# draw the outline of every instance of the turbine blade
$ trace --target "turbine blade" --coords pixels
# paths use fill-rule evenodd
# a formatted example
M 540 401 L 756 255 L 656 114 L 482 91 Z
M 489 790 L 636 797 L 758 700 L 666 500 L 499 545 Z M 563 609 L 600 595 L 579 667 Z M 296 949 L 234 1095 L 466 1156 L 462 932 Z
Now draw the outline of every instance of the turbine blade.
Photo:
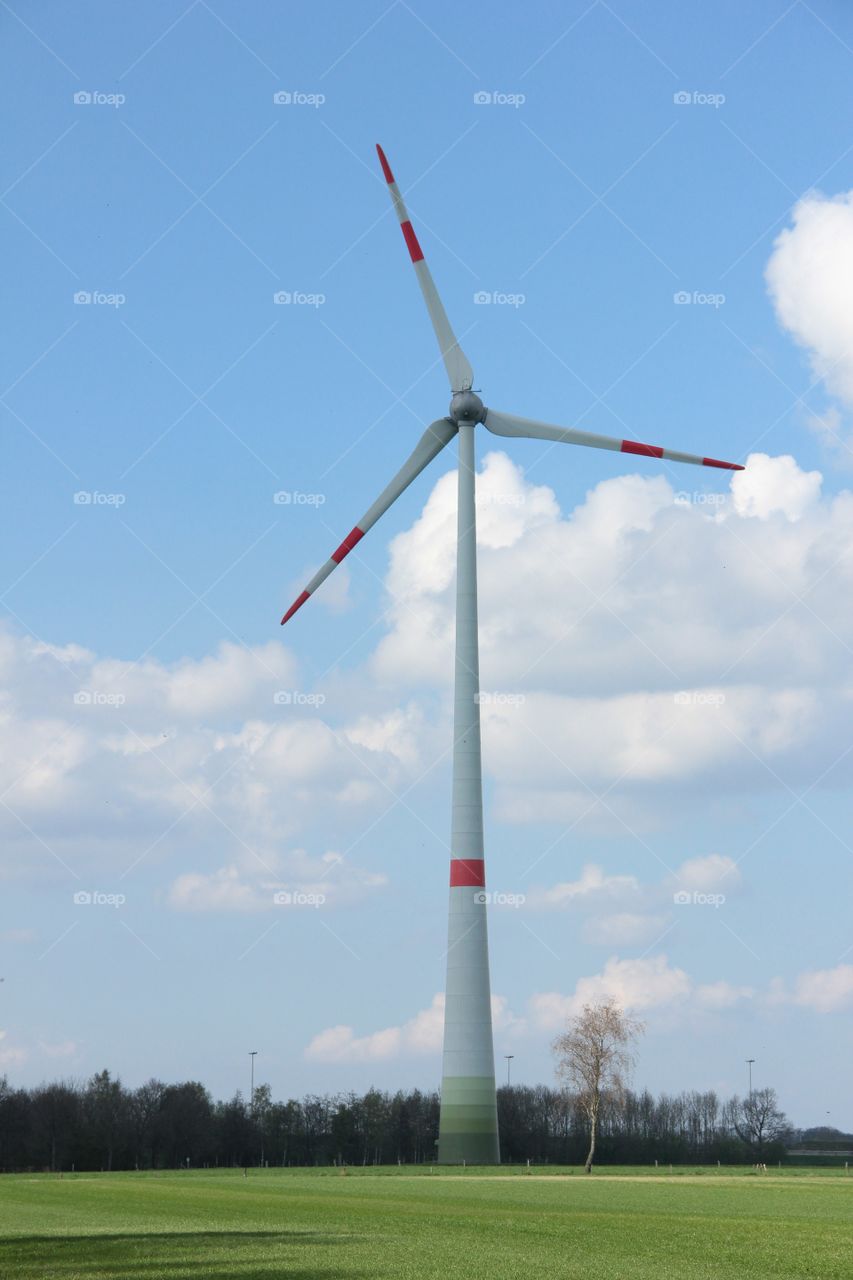
M 449 419 L 442 419 L 435 422 L 426 430 L 410 456 L 380 495 L 323 566 L 315 575 L 287 611 L 281 621 L 283 626 L 306 601 L 369 530 L 421 472 L 455 436 L 458 429 L 456 423 Z
M 744 469 L 743 465 L 638 442 L 581 431 L 576 429 L 559 427 L 529 419 L 488 409 L 483 420 L 486 427 L 496 435 L 512 437 L 523 437 L 575 444 L 679 462 L 737 471 Z
M 400 224 L 437 339 L 453 393 L 470 389 L 473 384 L 473 370 L 458 343 L 424 257 L 405 205 L 387 159 L 380 145 L 376 144 L 379 159 Z

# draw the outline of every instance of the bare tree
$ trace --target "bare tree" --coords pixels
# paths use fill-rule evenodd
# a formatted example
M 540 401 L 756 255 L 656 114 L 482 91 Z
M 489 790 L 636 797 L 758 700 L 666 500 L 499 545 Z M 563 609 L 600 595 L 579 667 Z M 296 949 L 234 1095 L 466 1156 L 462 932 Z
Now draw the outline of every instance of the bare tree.
M 764 1153 L 765 1145 L 782 1140 L 790 1130 L 790 1126 L 784 1113 L 779 1109 L 776 1091 L 770 1087 L 754 1090 L 744 1101 L 734 1098 L 734 1127 L 741 1140 L 749 1145 L 761 1157 Z
M 590 1145 L 584 1172 L 591 1173 L 594 1158 L 598 1123 L 603 1100 L 621 1102 L 625 1093 L 626 1081 L 634 1062 L 633 1042 L 644 1032 L 644 1024 L 627 1016 L 613 999 L 594 1005 L 585 1004 L 580 1014 L 570 1019 L 567 1030 L 554 1040 L 553 1049 L 558 1058 L 557 1077 L 575 1093 L 590 1130 Z

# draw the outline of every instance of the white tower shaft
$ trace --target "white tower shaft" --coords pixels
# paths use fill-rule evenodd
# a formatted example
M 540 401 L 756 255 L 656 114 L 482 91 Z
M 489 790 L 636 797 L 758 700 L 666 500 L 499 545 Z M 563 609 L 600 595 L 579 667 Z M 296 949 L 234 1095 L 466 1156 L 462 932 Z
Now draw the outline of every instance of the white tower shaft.
M 450 892 L 443 1065 L 438 1162 L 442 1163 L 497 1164 L 499 1160 L 485 890 L 479 692 L 474 423 L 459 423 L 457 586 Z

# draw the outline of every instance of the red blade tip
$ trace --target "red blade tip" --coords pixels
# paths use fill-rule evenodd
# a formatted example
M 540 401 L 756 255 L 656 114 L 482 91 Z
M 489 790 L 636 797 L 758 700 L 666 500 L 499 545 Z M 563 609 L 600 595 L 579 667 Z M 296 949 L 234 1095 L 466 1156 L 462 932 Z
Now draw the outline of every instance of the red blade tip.
M 281 625 L 284 625 L 305 602 L 309 597 L 308 591 L 303 591 L 290 607 L 281 620 Z
M 376 143 L 376 148 L 380 162 L 386 181 L 389 185 L 395 182 L 393 174 L 382 147 Z
M 703 460 L 703 465 L 736 471 L 744 470 L 746 468 L 742 465 L 705 457 Z

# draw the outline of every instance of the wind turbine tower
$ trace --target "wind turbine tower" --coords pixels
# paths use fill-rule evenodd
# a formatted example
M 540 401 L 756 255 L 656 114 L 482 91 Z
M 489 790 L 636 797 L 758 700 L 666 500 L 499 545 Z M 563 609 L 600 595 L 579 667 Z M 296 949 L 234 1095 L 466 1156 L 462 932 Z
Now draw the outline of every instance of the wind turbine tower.
M 743 470 L 738 464 L 539 422 L 486 408 L 473 389 L 474 373 L 452 330 L 400 192 L 382 148 L 377 146 L 378 156 L 437 339 L 452 393 L 448 415 L 431 423 L 399 471 L 286 612 L 281 623 L 287 622 L 429 463 L 452 441 L 458 437 L 457 559 L 450 888 L 443 1059 L 438 1160 L 444 1164 L 499 1164 L 499 1153 L 487 931 L 480 730 L 475 488 L 475 432 L 479 425 L 502 437 L 524 437 L 579 445 L 728 470 Z

